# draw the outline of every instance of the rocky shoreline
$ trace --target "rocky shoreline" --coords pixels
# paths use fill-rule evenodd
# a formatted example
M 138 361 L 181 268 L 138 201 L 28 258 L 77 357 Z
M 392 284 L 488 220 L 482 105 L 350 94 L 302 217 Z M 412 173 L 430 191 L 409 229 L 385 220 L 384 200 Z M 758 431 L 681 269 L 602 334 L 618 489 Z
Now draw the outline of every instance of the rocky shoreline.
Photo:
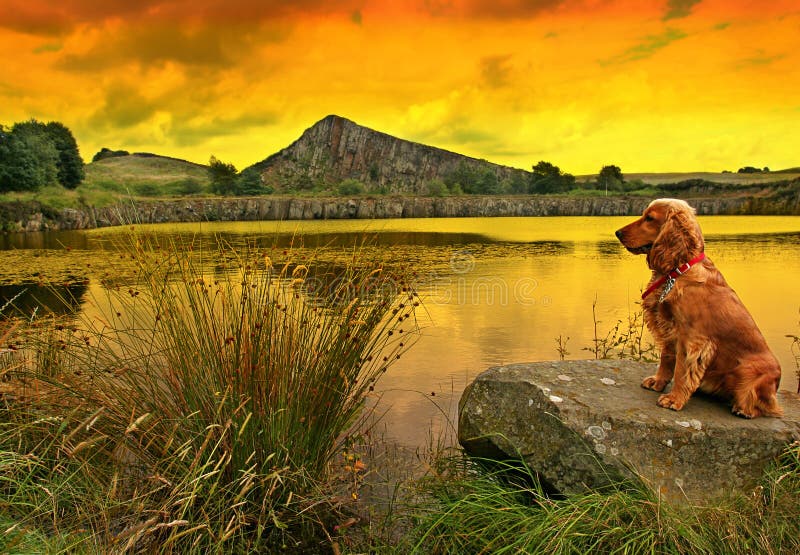
M 556 216 L 616 216 L 640 214 L 651 198 L 645 197 L 471 196 L 438 198 L 401 196 L 373 197 L 290 197 L 264 196 L 248 198 L 192 198 L 158 201 L 139 201 L 100 208 L 90 207 L 57 210 L 35 202 L 13 202 L 0 205 L 0 225 L 3 231 L 24 232 L 89 229 L 136 223 L 161 223 L 219 221 L 416 218 L 455 217 Z M 800 214 L 800 193 L 780 198 L 772 197 L 712 197 L 688 199 L 701 215 L 734 214 L 748 214 L 791 215 Z

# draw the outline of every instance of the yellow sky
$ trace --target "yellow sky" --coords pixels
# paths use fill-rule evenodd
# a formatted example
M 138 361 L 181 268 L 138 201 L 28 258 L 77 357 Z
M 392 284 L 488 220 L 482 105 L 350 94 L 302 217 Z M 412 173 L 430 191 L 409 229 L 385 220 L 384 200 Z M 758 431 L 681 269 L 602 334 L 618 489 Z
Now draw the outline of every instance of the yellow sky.
M 617 164 L 626 172 L 735 170 L 747 164 L 775 169 L 800 166 L 800 140 L 796 131 L 800 117 L 800 4 L 795 0 L 665 0 L 654 2 L 626 0 L 403 0 L 392 2 L 361 0 L 138 0 L 1 0 L 0 9 L 0 124 L 32 118 L 61 121 L 73 130 L 86 160 L 102 147 L 153 152 L 205 163 L 212 154 L 243 169 L 296 140 L 303 130 L 330 113 L 400 137 L 526 169 L 544 159 L 574 174 L 596 173 L 604 164 Z

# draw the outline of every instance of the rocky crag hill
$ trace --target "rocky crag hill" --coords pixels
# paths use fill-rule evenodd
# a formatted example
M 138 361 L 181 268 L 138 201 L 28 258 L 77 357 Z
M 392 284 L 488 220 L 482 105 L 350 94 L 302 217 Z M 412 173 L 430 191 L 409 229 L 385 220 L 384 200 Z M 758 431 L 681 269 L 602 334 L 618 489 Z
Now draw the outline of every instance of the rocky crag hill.
M 369 192 L 420 193 L 430 181 L 445 179 L 459 168 L 474 172 L 494 172 L 498 182 L 516 179 L 528 179 L 529 172 L 462 155 L 442 149 L 402 139 L 364 127 L 340 116 L 329 115 L 305 131 L 294 143 L 251 167 L 261 174 L 263 182 L 278 191 L 290 189 L 311 189 L 318 185 L 331 185 L 346 179 L 354 179 L 364 184 Z

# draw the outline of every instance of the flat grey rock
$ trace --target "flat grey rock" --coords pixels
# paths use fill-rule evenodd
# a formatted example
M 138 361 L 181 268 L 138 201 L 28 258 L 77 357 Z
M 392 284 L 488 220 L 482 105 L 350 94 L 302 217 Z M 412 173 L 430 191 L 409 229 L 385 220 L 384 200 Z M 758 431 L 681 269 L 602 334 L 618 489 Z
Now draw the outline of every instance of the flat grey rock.
M 736 492 L 746 492 L 757 486 L 765 469 L 786 446 L 800 438 L 800 396 L 789 392 L 778 393 L 785 417 L 747 420 L 732 415 L 729 406 L 717 399 L 695 395 L 680 412 L 656 406 L 659 394 L 639 387 L 643 378 L 655 372 L 655 364 L 616 360 L 589 360 L 513 364 L 490 368 L 478 376 L 462 395 L 459 408 L 459 441 L 469 455 L 504 459 L 523 458 L 547 486 L 565 494 L 578 493 L 637 476 L 668 500 L 702 502 Z

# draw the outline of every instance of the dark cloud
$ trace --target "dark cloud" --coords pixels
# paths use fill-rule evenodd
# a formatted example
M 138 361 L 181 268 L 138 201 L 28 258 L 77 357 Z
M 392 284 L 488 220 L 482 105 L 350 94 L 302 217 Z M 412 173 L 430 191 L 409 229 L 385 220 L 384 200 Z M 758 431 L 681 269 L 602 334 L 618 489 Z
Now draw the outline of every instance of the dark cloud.
M 208 27 L 187 29 L 167 26 L 162 24 L 124 29 L 109 36 L 87 52 L 65 56 L 57 63 L 57 67 L 69 71 L 99 71 L 119 66 L 134 61 L 146 65 L 173 62 L 185 65 L 221 68 L 233 63 L 238 53 L 244 50 L 256 39 L 276 40 L 279 33 L 258 35 L 229 27 L 218 28 Z
M 678 19 L 690 15 L 692 9 L 695 5 L 700 3 L 703 0 L 668 0 L 665 14 L 662 19 L 665 21 L 672 19 Z
M 94 127 L 107 128 L 130 127 L 146 120 L 155 113 L 157 107 L 156 103 L 147 99 L 131 86 L 121 83 L 116 83 L 106 89 L 104 103 L 90 118 L 90 122 Z
M 63 0 L 59 2 L 44 0 L 4 0 L 0 5 L 0 27 L 34 35 L 53 36 L 62 35 L 70 32 L 80 23 L 95 23 L 111 17 L 128 18 L 146 12 L 154 6 L 165 2 L 157 0 L 140 0 L 133 2 L 126 0 L 106 0 L 99 2 L 92 0 Z
M 56 2 L 49 0 L 4 0 L 0 5 L 0 27 L 31 34 L 51 36 L 68 34 L 79 25 L 98 26 L 109 20 L 116 20 L 131 24 L 143 21 L 169 23 L 176 25 L 186 22 L 204 25 L 221 25 L 235 23 L 254 25 L 269 21 L 279 21 L 310 13 L 341 13 L 347 16 L 362 8 L 366 0 L 342 0 L 335 2 L 324 0 L 227 0 L 223 2 L 218 0 L 63 0 Z
M 156 98 L 147 98 L 136 88 L 136 84 L 118 82 L 108 86 L 103 103 L 88 120 L 90 127 L 106 135 L 123 132 L 130 136 L 127 141 L 132 145 L 136 144 L 136 134 L 126 132 L 137 125 L 151 120 L 155 114 L 168 116 L 158 120 L 160 125 L 172 144 L 181 147 L 194 146 L 215 138 L 243 133 L 250 129 L 274 125 L 280 121 L 279 112 L 258 106 L 251 109 L 244 105 L 238 106 L 242 111 L 231 114 L 231 108 L 227 106 L 223 112 L 217 107 L 215 93 L 208 88 L 196 87 L 185 90 L 176 89 L 164 92 Z M 116 144 L 116 139 L 106 138 L 105 142 Z M 144 144 L 152 139 L 140 139 Z
M 65 28 L 71 26 L 68 16 L 61 11 L 47 10 L 46 15 L 37 9 L 34 4 L 24 1 L 8 0 L 0 3 L 0 27 L 29 34 L 49 36 L 58 34 Z
M 766 66 L 783 59 L 786 58 L 786 54 L 767 55 L 762 50 L 756 55 L 739 61 L 737 65 L 740 69 L 742 68 L 758 66 Z
M 197 145 L 211 139 L 231 135 L 240 134 L 250 129 L 274 125 L 280 121 L 279 115 L 275 112 L 266 110 L 260 110 L 233 116 L 216 117 L 208 121 L 195 121 L 179 116 L 173 118 L 173 124 L 170 130 L 169 135 L 175 145 L 183 147 Z
M 631 47 L 622 53 L 611 58 L 599 61 L 601 65 L 605 65 L 622 64 L 651 57 L 657 52 L 665 48 L 674 42 L 683 39 L 689 35 L 679 30 L 673 29 L 668 29 L 660 35 L 652 35 L 644 38 L 642 42 Z
M 34 49 L 33 53 L 38 54 L 58 52 L 63 49 L 63 44 L 59 43 L 45 43 Z
M 547 12 L 559 7 L 567 2 L 567 0 L 497 0 L 490 2 L 483 0 L 466 0 L 458 4 L 447 0 L 425 0 L 423 5 L 430 14 L 441 17 L 461 15 L 492 19 L 520 19 L 533 17 L 543 12 Z
M 511 71 L 509 64 L 511 56 L 505 55 L 503 56 L 496 56 L 484 58 L 480 63 L 481 69 L 481 76 L 483 83 L 492 88 L 500 88 L 508 84 Z
M 0 82 L 0 97 L 20 97 L 24 96 L 23 91 L 6 83 Z M 0 125 L 5 122 L 0 121 Z

